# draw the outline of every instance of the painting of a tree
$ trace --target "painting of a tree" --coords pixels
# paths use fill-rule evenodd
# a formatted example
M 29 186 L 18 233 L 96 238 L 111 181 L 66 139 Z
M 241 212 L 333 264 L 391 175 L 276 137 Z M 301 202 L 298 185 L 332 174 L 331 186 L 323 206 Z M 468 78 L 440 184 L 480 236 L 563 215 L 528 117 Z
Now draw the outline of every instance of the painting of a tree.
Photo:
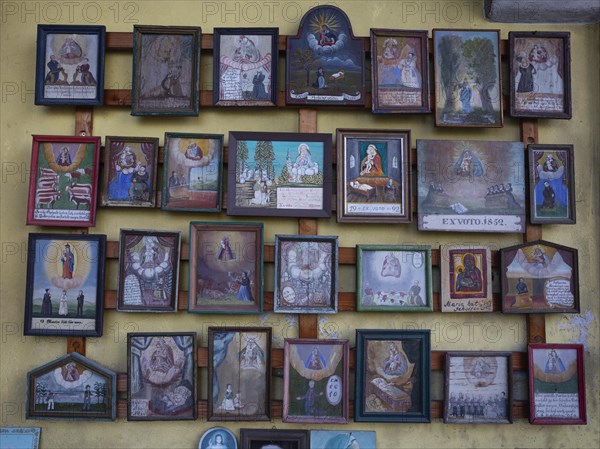
M 256 168 L 258 168 L 262 177 L 263 171 L 266 171 L 267 177 L 269 179 L 273 179 L 274 173 L 274 168 L 273 163 L 275 159 L 275 155 L 271 141 L 258 141 L 256 145 L 255 153 L 254 158 Z
M 310 82 L 310 72 L 316 68 L 314 53 L 311 49 L 300 48 L 293 50 L 291 62 L 292 67 L 306 71 L 306 86 L 309 86 Z
M 445 98 L 445 102 L 443 110 L 447 112 L 455 110 L 455 98 L 454 93 L 456 89 L 461 70 L 461 67 L 463 59 L 460 51 L 462 40 L 459 36 L 448 35 L 442 37 L 436 50 L 439 55 L 441 79 L 441 86 L 437 86 L 443 93 Z
M 502 127 L 502 110 L 500 72 L 499 30 L 483 30 L 435 29 L 434 33 L 435 62 L 436 98 L 436 126 L 465 126 Z
M 236 179 L 239 183 L 241 173 L 243 172 L 246 166 L 248 158 L 248 149 L 246 141 L 240 141 L 237 148 L 236 159 L 237 166 L 236 167 Z
M 461 48 L 470 72 L 474 74 L 476 78 L 475 80 L 481 87 L 480 91 L 482 107 L 485 112 L 493 113 L 494 109 L 490 95 L 490 90 L 498 82 L 498 70 L 496 64 L 498 56 L 490 39 L 482 38 L 476 38 L 463 41 Z

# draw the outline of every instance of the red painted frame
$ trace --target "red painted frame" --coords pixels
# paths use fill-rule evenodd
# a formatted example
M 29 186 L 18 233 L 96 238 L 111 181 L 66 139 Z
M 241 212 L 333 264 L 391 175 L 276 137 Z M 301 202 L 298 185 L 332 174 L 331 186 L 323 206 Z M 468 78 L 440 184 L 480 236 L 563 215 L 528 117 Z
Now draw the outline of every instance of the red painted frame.
M 529 388 L 529 420 L 530 424 L 543 425 L 566 425 L 587 424 L 586 407 L 586 394 L 583 352 L 583 345 L 579 344 L 547 344 L 542 343 L 538 344 L 528 344 Z M 548 417 L 536 418 L 535 415 L 534 376 L 533 371 L 533 350 L 548 350 L 550 349 L 575 349 L 577 353 L 577 371 L 578 389 L 579 411 L 579 418 L 546 418 Z
M 92 136 L 63 136 L 33 135 L 32 148 L 32 154 L 30 170 L 30 176 L 26 225 L 53 226 L 58 226 L 82 228 L 95 227 L 97 199 L 98 192 L 99 162 L 101 138 Z M 35 219 L 34 215 L 39 152 L 39 146 L 45 142 L 54 143 L 82 143 L 94 145 L 92 181 L 92 190 L 90 204 L 90 215 L 89 220 L 85 221 L 61 220 L 45 220 Z

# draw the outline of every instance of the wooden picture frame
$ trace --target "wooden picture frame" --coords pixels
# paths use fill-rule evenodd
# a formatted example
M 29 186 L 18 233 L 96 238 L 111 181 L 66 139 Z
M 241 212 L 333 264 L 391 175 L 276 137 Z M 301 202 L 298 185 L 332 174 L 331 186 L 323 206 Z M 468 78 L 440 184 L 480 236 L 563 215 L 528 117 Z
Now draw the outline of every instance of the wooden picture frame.
M 70 353 L 27 373 L 27 390 L 26 419 L 64 419 L 69 420 L 112 421 L 116 420 L 117 402 L 116 373 L 75 352 Z
M 228 161 L 227 215 L 257 216 L 316 217 L 327 218 L 331 216 L 332 174 L 331 134 L 310 133 L 229 132 Z M 257 152 L 260 158 L 256 158 Z M 250 161 L 254 161 L 253 167 Z
M 431 422 L 430 383 L 430 330 L 372 330 L 356 329 L 355 412 L 355 422 L 383 422 L 426 423 Z
M 529 185 L 529 219 L 532 224 L 576 224 L 576 218 L 574 151 L 574 145 L 528 145 L 527 149 L 528 159 Z
M 307 430 L 293 429 L 286 430 L 278 429 L 250 429 L 242 428 L 240 431 L 240 449 L 309 449 L 309 433 Z
M 528 348 L 529 372 L 529 424 L 544 425 L 582 425 L 587 423 L 586 408 L 586 393 L 583 344 L 535 344 L 529 343 Z
M 41 428 L 39 427 L 0 427 L 0 447 L 6 448 L 23 449 L 39 449 L 39 443 Z
M 500 61 L 500 30 L 450 29 L 433 29 L 433 45 L 434 77 L 436 87 L 435 122 L 436 126 L 461 127 L 503 127 L 503 118 Z
M 208 410 L 207 421 L 267 421 L 271 419 L 271 403 L 270 399 L 271 373 L 271 337 L 272 329 L 268 327 L 208 327 L 208 334 Z
M 580 313 L 578 266 L 578 250 L 543 240 L 538 240 L 531 242 L 500 249 L 500 268 L 502 313 Z
M 159 139 L 150 137 L 128 137 L 106 136 L 104 154 L 103 185 L 101 191 L 101 198 L 102 206 L 125 207 L 145 207 L 152 208 L 156 207 L 157 178 Z
M 414 31 L 394 29 L 370 28 L 372 90 L 372 113 L 430 113 L 429 72 L 428 31 L 424 30 Z
M 525 153 L 522 142 L 487 141 L 417 140 L 418 230 L 423 231 L 487 232 L 525 233 L 526 221 L 526 184 L 523 170 L 525 166 Z
M 376 431 L 334 430 L 310 430 L 310 449 L 329 449 L 335 447 L 353 448 L 352 444 L 360 449 L 376 449 Z
M 356 287 L 357 310 L 363 312 L 367 311 L 388 312 L 432 312 L 432 270 L 431 247 L 427 245 L 356 245 L 357 270 Z
M 178 308 L 179 278 L 179 271 L 181 248 L 181 231 L 161 231 L 149 230 L 121 229 L 119 243 L 119 270 L 117 294 L 117 312 L 177 312 Z
M 513 423 L 512 404 L 512 353 L 508 352 L 463 351 L 446 353 L 445 372 L 445 385 L 443 419 L 445 424 L 509 424 Z
M 222 205 L 223 139 L 223 135 L 211 134 L 198 134 L 165 132 L 162 199 L 161 206 L 162 210 L 179 211 L 208 212 L 220 212 Z
M 213 28 L 214 50 L 213 60 L 219 63 L 213 63 L 213 106 L 277 106 L 277 93 L 278 63 L 279 55 L 278 40 L 279 32 L 278 28 Z
M 100 137 L 32 135 L 32 152 L 26 225 L 74 227 L 91 227 L 95 226 L 98 185 Z
M 236 449 L 238 448 L 237 439 L 231 430 L 224 427 L 213 427 L 205 431 L 200 439 L 198 446 L 198 449 L 208 449 L 219 448 Z
M 488 246 L 476 245 L 441 245 L 440 250 L 440 265 L 441 279 L 440 300 L 442 312 L 493 312 L 491 256 L 491 250 Z
M 337 423 L 346 424 L 349 420 L 349 340 L 289 339 L 284 340 L 284 377 L 283 422 L 330 424 Z
M 127 392 L 127 421 L 150 421 L 195 420 L 197 416 L 197 363 L 196 332 L 167 332 L 163 333 L 127 333 Z
M 64 234 L 30 233 L 28 239 L 27 279 L 25 291 L 25 304 L 24 335 L 98 337 L 102 336 L 104 307 L 104 276 L 106 235 L 92 234 Z
M 131 115 L 160 115 L 195 116 L 199 115 L 201 27 L 134 25 L 133 36 L 133 65 Z
M 411 158 L 410 131 L 337 129 L 337 159 L 338 173 L 337 218 L 338 222 L 408 223 L 412 221 L 411 193 L 412 189 L 411 178 Z
M 102 106 L 104 95 L 104 69 L 106 28 L 102 25 L 61 25 L 39 24 L 37 30 L 37 44 L 35 82 L 35 105 L 44 105 Z
M 337 313 L 338 263 L 338 236 L 275 235 L 275 273 L 274 296 L 274 313 L 289 313 L 318 314 Z M 302 258 L 309 260 L 308 267 L 298 268 Z
M 224 223 L 190 222 L 189 294 L 188 301 L 188 312 L 205 313 L 263 313 L 263 223 Z
M 365 50 L 363 40 L 354 36 L 348 16 L 338 7 L 330 5 L 315 6 L 306 12 L 300 22 L 297 36 L 287 36 L 286 67 L 286 105 L 314 105 L 365 106 Z
M 514 117 L 551 118 L 560 119 L 571 119 L 572 114 L 570 39 L 570 32 L 510 31 L 508 35 L 509 45 L 510 89 L 510 114 Z

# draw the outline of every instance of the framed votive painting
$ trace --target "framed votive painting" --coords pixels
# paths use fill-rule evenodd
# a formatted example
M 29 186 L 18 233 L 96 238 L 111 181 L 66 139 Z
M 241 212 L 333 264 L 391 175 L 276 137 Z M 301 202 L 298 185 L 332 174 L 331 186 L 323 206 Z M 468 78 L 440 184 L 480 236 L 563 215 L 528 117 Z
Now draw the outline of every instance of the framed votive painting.
M 214 38 L 214 46 L 213 83 L 213 104 L 217 106 L 275 106 L 277 102 L 278 52 L 278 28 L 215 28 L 213 32 Z
M 352 105 L 361 106 L 365 105 L 365 52 L 363 39 L 354 37 L 349 19 L 340 8 L 330 5 L 315 6 L 304 14 L 300 22 L 298 34 L 287 38 L 286 68 L 286 105 L 334 105 L 347 106 Z
M 338 198 L 337 217 L 338 222 L 370 222 L 403 223 L 412 221 L 411 190 L 410 131 L 351 130 L 337 129 L 337 164 L 340 170 L 338 177 Z
M 465 127 L 503 127 L 500 64 L 500 30 L 444 29 L 433 29 L 434 68 L 436 91 L 435 120 L 436 126 Z
M 121 229 L 119 245 L 119 271 L 117 297 L 117 310 L 123 312 L 176 312 L 178 301 L 179 263 L 180 257 L 181 233 L 173 231 L 158 231 L 127 229 Z
M 334 448 L 357 449 L 376 449 L 376 431 L 364 431 L 322 430 L 310 430 L 310 445 L 311 449 L 330 449 Z
M 27 392 L 26 419 L 57 419 L 98 421 L 103 420 L 111 421 L 115 419 L 117 407 L 116 373 L 103 367 L 78 353 L 73 352 L 27 373 Z
M 223 158 L 223 135 L 175 133 L 166 132 L 165 136 L 162 201 L 162 209 L 173 211 L 221 212 L 221 189 Z
M 104 293 L 104 275 L 106 236 L 97 234 L 60 234 L 30 233 L 28 239 L 27 279 L 25 291 L 25 306 L 24 335 L 32 335 L 98 337 L 102 336 Z
M 331 217 L 332 169 L 331 134 L 302 133 L 230 132 L 228 151 L 229 158 L 228 169 L 227 215 L 305 217 Z
M 357 329 L 356 333 L 355 416 L 355 422 L 395 422 L 418 423 L 431 422 L 430 385 L 430 330 L 367 330 Z
M 171 332 L 167 333 L 127 333 L 128 377 L 127 420 L 133 421 L 195 420 L 197 416 L 197 395 L 196 374 L 197 370 L 196 353 L 196 332 L 178 333 Z
M 409 311 L 427 312 L 432 310 L 431 246 L 357 245 L 356 249 L 357 259 L 357 311 L 392 311 L 396 312 Z
M 572 425 L 587 424 L 586 407 L 586 388 L 584 376 L 584 355 L 583 344 L 528 344 L 529 368 L 529 420 L 530 424 L 551 425 L 555 424 Z
M 218 223 L 190 222 L 190 281 L 188 307 L 188 312 L 211 313 L 262 313 L 263 297 L 263 223 Z
M 510 31 L 509 37 L 510 91 L 510 111 L 512 117 L 526 117 L 570 119 L 572 115 L 570 42 L 570 32 L 542 32 Z
M 208 327 L 208 334 L 208 421 L 269 421 L 271 416 L 270 388 L 271 374 L 271 327 Z
M 158 138 L 106 136 L 105 141 L 103 183 L 101 194 L 102 206 L 137 207 L 155 207 L 156 201 L 156 187 L 158 148 Z
M 512 354 L 508 352 L 473 352 L 446 352 L 445 385 L 444 408 L 443 416 L 444 423 L 451 424 L 512 424 Z
M 284 346 L 284 383 L 283 422 L 314 423 L 347 423 L 349 418 L 349 382 L 348 378 L 349 356 L 349 344 L 347 340 L 289 339 L 285 339 Z
M 133 36 L 133 65 L 131 115 L 160 115 L 197 116 L 199 112 L 201 27 L 134 25 Z
M 224 427 L 214 427 L 207 430 L 202 436 L 198 445 L 198 449 L 236 449 L 238 448 L 236 435 L 234 435 L 232 431 Z
M 104 65 L 106 30 L 105 26 L 81 25 L 62 25 L 40 24 L 37 30 L 37 42 L 35 94 L 35 105 L 76 105 L 99 106 L 103 105 L 104 87 Z
M 309 449 L 309 431 L 297 429 L 248 429 L 242 428 L 240 431 L 240 449 Z
M 500 269 L 502 298 L 502 312 L 507 313 L 579 313 L 580 308 L 579 295 L 578 264 L 578 250 L 542 240 L 500 249 L 501 264 Z
M 574 154 L 573 145 L 562 145 L 528 145 L 529 194 L 529 203 L 530 221 L 535 224 L 554 223 L 575 224 L 576 218 Z
M 500 232 L 525 233 L 525 160 L 522 142 L 483 141 L 417 140 L 418 168 L 418 229 L 425 231 Z
M 372 109 L 374 113 L 430 113 L 428 55 L 428 32 L 388 29 L 372 29 L 370 31 L 371 53 Z
M 274 309 L 275 313 L 337 313 L 338 241 L 338 236 L 275 235 L 275 268 Z
M 440 250 L 441 294 L 440 300 L 442 312 L 493 312 L 492 287 L 491 254 L 490 248 L 486 246 L 470 245 L 441 245 Z
M 95 226 L 99 163 L 100 137 L 62 136 L 51 136 L 33 135 L 27 218 L 27 225 L 77 227 L 91 227 Z

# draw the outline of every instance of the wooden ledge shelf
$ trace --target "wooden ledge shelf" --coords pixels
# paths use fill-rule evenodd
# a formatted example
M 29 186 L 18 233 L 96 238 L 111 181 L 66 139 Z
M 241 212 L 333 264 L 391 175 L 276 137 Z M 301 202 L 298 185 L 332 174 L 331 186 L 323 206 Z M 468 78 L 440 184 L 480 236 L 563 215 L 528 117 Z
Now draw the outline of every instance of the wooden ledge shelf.
M 513 401 L 513 419 L 528 419 L 529 415 L 529 405 L 528 401 Z M 443 400 L 431 400 L 431 419 L 443 419 Z M 283 406 L 282 401 L 271 401 L 271 420 L 281 420 L 283 415 Z M 197 403 L 197 419 L 201 421 L 206 421 L 208 414 L 207 400 L 199 400 Z M 117 417 L 120 419 L 127 419 L 127 401 L 120 398 L 117 402 Z M 349 411 L 349 416 L 354 417 L 354 402 L 350 400 Z M 251 421 L 259 426 L 262 421 Z M 240 421 L 225 421 L 228 422 L 242 422 Z M 214 422 L 226 422 L 218 420 Z

